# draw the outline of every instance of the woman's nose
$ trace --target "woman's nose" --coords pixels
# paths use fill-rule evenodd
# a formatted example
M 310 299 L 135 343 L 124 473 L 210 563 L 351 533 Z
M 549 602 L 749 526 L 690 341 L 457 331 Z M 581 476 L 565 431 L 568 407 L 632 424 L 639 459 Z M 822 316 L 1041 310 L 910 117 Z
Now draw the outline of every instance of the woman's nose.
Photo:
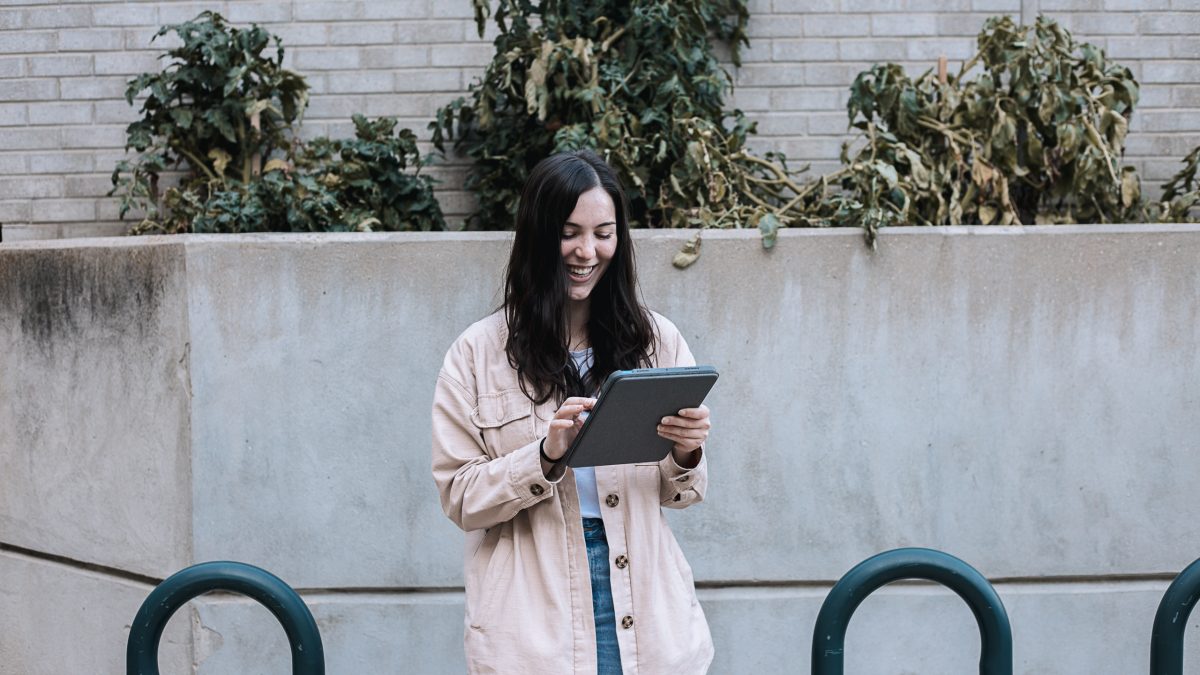
M 595 247 L 594 243 L 589 239 L 582 239 L 576 250 L 576 255 L 581 258 L 589 260 L 593 257 Z

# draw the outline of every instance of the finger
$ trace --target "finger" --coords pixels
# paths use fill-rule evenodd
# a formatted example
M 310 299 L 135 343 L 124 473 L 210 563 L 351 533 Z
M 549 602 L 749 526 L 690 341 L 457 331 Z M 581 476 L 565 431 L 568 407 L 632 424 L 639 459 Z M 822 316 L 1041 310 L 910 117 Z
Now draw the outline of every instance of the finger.
M 554 419 L 571 419 L 576 417 L 590 407 L 582 404 L 573 404 L 571 405 L 564 405 L 556 411 Z
M 661 418 L 660 424 L 669 426 L 673 426 L 682 428 L 703 429 L 709 429 L 711 425 L 707 418 L 703 419 L 691 419 L 683 417 L 671 416 Z
M 700 430 L 683 428 L 666 425 L 660 425 L 657 431 L 661 434 L 670 434 L 674 437 L 702 441 L 707 440 L 708 432 L 704 430 Z
M 569 397 L 564 401 L 563 405 L 581 405 L 589 409 L 594 406 L 597 399 L 586 397 Z
M 673 429 L 660 427 L 657 432 L 659 436 L 678 442 L 687 443 L 695 445 L 702 444 L 707 438 L 707 434 L 698 434 L 694 432 L 686 433 L 680 433 Z
M 702 404 L 700 407 L 694 408 L 689 408 L 681 409 L 678 413 L 680 416 L 694 419 L 706 419 L 710 416 L 710 412 L 708 408 Z

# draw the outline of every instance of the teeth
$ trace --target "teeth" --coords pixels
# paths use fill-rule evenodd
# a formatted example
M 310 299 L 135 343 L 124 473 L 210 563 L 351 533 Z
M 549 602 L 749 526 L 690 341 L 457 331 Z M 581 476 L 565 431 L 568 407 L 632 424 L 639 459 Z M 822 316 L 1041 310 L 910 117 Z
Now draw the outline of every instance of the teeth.
M 590 267 L 577 267 L 571 266 L 567 268 L 571 273 L 580 276 L 584 276 L 588 274 L 594 268 Z

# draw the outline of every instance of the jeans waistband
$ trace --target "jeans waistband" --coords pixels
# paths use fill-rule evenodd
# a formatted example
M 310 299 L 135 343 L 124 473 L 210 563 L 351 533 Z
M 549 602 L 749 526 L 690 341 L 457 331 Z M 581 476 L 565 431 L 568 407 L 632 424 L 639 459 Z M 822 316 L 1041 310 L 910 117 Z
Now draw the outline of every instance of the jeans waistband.
M 605 534 L 604 524 L 602 518 L 583 518 L 582 522 L 585 538 L 604 538 Z

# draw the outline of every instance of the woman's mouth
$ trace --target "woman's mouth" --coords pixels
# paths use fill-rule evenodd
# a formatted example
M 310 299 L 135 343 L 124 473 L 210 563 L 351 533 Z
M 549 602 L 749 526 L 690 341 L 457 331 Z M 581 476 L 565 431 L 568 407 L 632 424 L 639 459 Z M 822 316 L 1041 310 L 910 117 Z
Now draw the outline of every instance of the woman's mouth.
M 568 265 L 567 268 L 568 274 L 571 280 L 577 282 L 586 282 L 592 275 L 597 265 L 587 266 L 580 266 Z

